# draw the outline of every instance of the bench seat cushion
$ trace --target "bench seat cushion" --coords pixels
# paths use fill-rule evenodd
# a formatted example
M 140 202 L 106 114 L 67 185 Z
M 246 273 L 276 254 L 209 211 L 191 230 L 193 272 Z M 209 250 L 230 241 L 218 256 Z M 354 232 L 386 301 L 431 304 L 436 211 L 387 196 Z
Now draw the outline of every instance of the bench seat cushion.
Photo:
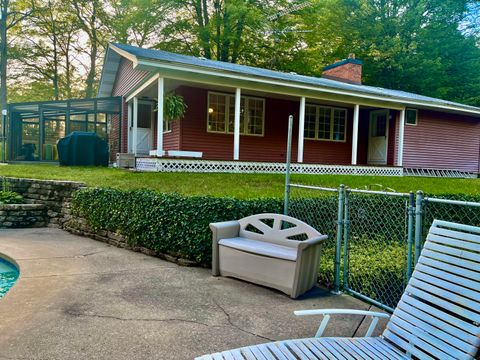
M 219 241 L 219 245 L 255 254 L 281 259 L 292 261 L 296 261 L 297 257 L 297 249 L 272 243 L 238 237 L 232 238 L 222 239 Z

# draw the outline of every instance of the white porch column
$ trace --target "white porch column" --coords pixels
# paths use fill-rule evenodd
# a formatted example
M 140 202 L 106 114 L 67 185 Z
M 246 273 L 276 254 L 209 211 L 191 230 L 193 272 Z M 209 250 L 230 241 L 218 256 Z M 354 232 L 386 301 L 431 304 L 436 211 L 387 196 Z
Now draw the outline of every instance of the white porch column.
M 163 143 L 164 121 L 164 78 L 159 76 L 158 81 L 158 94 L 157 99 L 158 103 L 157 112 L 157 147 L 156 154 L 159 158 L 164 155 L 163 148 Z
M 360 106 L 356 103 L 354 107 L 353 120 L 352 142 L 352 153 L 351 164 L 353 165 L 357 165 L 357 159 L 358 139 L 359 117 Z
M 404 138 L 405 118 L 405 109 L 404 109 L 400 111 L 399 122 L 399 141 L 398 145 L 397 162 L 396 166 L 403 166 L 403 162 L 404 142 Z
M 240 135 L 240 121 L 241 99 L 241 90 L 240 88 L 236 88 L 235 99 L 235 103 L 234 124 L 234 157 L 233 155 L 234 160 L 239 160 Z
M 137 155 L 137 145 L 138 139 L 137 135 L 138 121 L 138 98 L 135 96 L 133 99 L 133 112 L 132 137 L 132 151 L 134 155 Z
M 303 163 L 304 138 L 304 134 L 305 112 L 305 97 L 301 97 L 300 103 L 299 116 L 299 126 L 298 141 L 297 162 L 299 163 Z
M 132 147 L 132 132 L 131 134 L 132 128 L 132 102 L 127 102 L 127 132 L 128 130 L 127 139 L 127 153 L 131 153 L 133 152 Z

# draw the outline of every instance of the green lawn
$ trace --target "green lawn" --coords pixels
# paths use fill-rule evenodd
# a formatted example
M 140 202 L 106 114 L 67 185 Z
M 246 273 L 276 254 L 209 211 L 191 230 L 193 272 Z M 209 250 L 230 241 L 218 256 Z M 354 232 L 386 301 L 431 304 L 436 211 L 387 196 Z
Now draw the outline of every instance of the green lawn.
M 183 194 L 198 195 L 231 196 L 239 198 L 283 197 L 284 185 L 284 176 L 272 174 L 208 174 L 186 173 L 136 173 L 124 170 L 109 168 L 81 167 L 61 167 L 57 165 L 44 164 L 0 165 L 0 176 L 6 176 L 42 179 L 73 180 L 85 182 L 89 186 L 113 187 L 122 189 L 143 188 L 148 188 L 164 192 L 177 192 Z M 370 188 L 375 189 L 388 188 L 401 192 L 407 192 L 413 190 L 422 190 L 430 194 L 451 193 L 480 194 L 480 179 L 453 179 L 409 177 L 399 177 L 316 175 L 292 175 L 292 182 L 330 187 L 337 187 L 342 183 L 353 188 Z

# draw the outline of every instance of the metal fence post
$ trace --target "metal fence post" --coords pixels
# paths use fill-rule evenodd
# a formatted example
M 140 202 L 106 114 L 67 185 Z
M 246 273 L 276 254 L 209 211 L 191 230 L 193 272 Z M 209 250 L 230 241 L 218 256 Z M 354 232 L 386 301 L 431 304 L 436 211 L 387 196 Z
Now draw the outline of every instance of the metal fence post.
M 417 191 L 416 195 L 415 218 L 415 242 L 414 261 L 414 265 L 416 265 L 418 261 L 420 255 L 421 249 L 422 243 L 421 245 L 423 234 L 423 201 L 424 195 L 422 191 Z
M 343 229 L 344 207 L 345 191 L 345 187 L 342 183 L 339 188 L 338 192 L 339 196 L 338 205 L 337 230 L 337 236 L 335 250 L 334 275 L 334 292 L 339 294 L 340 290 L 340 275 L 341 255 L 341 251 L 343 235 Z
M 344 289 L 348 288 L 348 276 L 349 268 L 348 264 L 349 252 L 349 222 L 350 224 L 349 215 L 349 191 L 345 191 L 344 205 L 343 236 L 344 240 L 343 249 L 343 283 L 342 285 Z
M 415 200 L 414 193 L 410 191 L 409 195 L 408 212 L 407 238 L 407 269 L 406 276 L 407 282 L 410 278 L 412 273 L 413 258 L 412 260 L 413 255 L 413 251 L 414 241 L 413 242 L 414 234 L 414 226 L 415 204 Z
M 293 125 L 293 115 L 290 115 L 288 119 L 288 133 L 287 142 L 286 165 L 285 183 L 284 206 L 284 215 L 288 215 L 288 210 L 290 190 L 290 176 L 291 154 L 292 133 Z

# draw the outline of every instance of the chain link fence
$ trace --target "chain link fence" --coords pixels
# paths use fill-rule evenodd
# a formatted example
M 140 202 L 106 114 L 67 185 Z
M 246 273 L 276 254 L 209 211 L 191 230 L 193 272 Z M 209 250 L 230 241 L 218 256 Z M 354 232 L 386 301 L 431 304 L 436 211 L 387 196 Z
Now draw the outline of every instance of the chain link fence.
M 344 238 L 343 249 L 344 253 L 343 270 L 343 290 L 388 310 L 392 310 L 398 302 L 406 286 L 411 256 L 410 250 L 413 237 L 413 227 L 409 225 L 409 216 L 413 216 L 410 210 L 413 199 L 409 194 L 360 190 L 347 190 L 345 203 L 344 224 Z
M 288 215 L 294 217 L 303 221 L 317 229 L 320 233 L 328 235 L 328 239 L 324 244 L 321 256 L 319 274 L 319 281 L 328 287 L 333 287 L 335 278 L 334 269 L 336 245 L 338 222 L 338 209 L 339 205 L 338 194 L 338 189 L 314 187 L 290 184 L 290 201 L 288 204 Z
M 329 236 L 325 244 L 320 263 L 319 276 L 320 282 L 336 291 L 344 291 L 369 302 L 388 311 L 393 311 L 404 291 L 433 220 L 438 219 L 471 225 L 480 226 L 480 203 L 472 201 L 474 197 L 465 196 L 452 199 L 424 197 L 422 192 L 412 193 L 402 193 L 340 188 L 326 188 L 296 184 L 287 184 L 286 213 L 307 223 Z

